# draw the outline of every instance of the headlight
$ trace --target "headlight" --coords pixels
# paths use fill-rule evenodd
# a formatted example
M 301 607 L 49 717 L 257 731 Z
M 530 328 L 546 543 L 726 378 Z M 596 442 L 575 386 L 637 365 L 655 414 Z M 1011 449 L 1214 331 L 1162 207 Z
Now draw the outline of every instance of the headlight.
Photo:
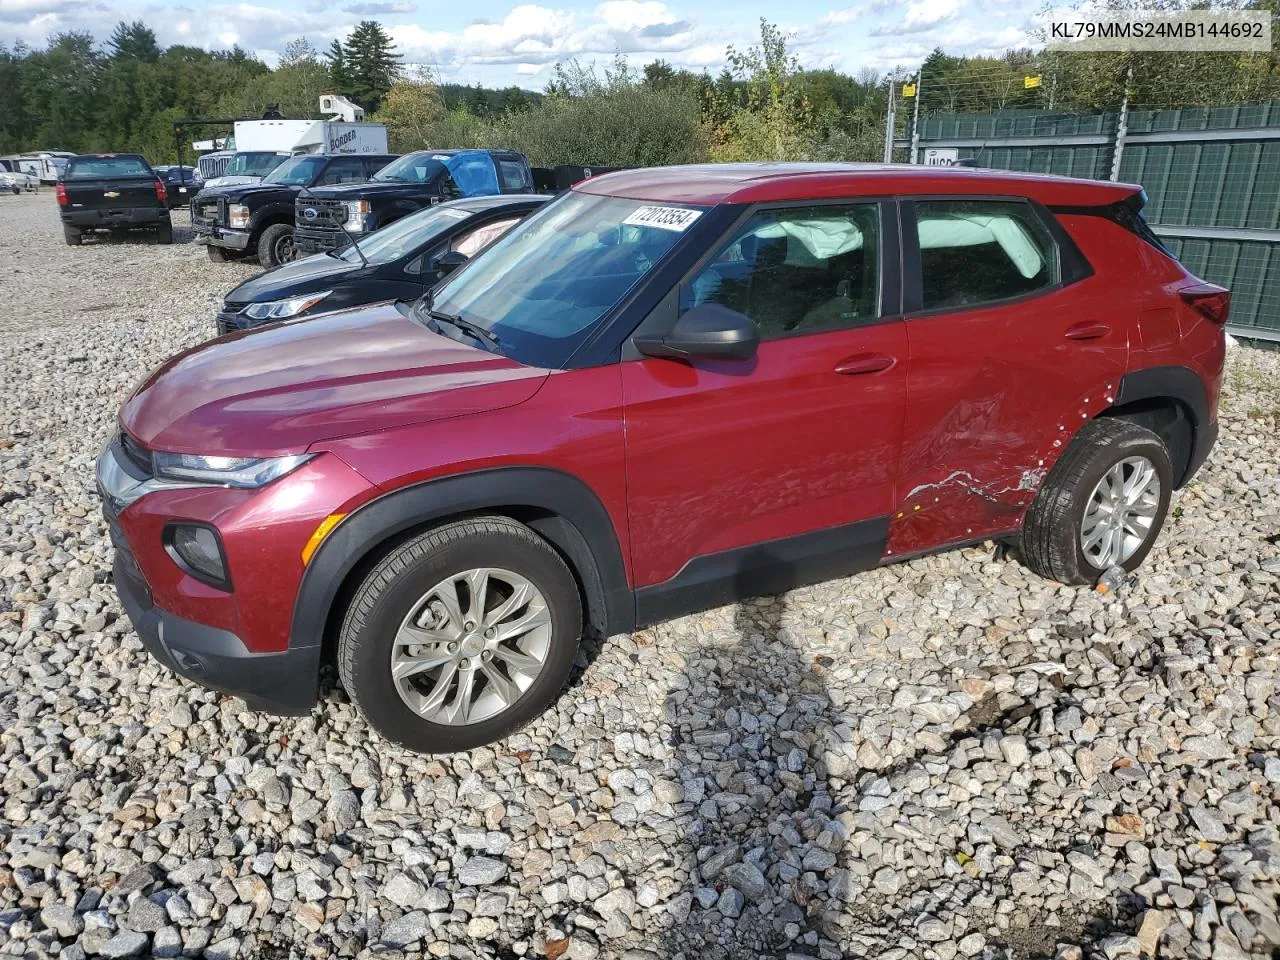
M 352 233 L 364 232 L 366 228 L 365 217 L 370 211 L 370 204 L 366 199 L 357 201 L 346 201 L 347 220 L 346 227 Z
M 258 488 L 287 474 L 311 459 L 315 455 L 305 454 L 271 458 L 245 458 L 206 456 L 160 452 L 154 452 L 153 457 L 155 475 L 164 480 L 193 481 L 239 488 Z
M 331 294 L 330 290 L 283 300 L 251 304 L 244 312 L 247 317 L 254 320 L 283 319 L 295 316 L 309 309 Z
M 250 213 L 248 207 L 242 204 L 233 204 L 228 207 L 229 226 L 233 228 L 244 228 L 248 227 L 250 219 Z

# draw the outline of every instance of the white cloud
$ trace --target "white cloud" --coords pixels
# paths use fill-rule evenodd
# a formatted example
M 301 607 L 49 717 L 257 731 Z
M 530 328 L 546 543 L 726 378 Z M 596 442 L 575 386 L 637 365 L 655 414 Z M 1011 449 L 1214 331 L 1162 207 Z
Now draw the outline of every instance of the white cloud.
M 902 25 L 904 32 L 913 32 L 931 27 L 956 18 L 964 6 L 964 0 L 917 0 L 909 5 Z

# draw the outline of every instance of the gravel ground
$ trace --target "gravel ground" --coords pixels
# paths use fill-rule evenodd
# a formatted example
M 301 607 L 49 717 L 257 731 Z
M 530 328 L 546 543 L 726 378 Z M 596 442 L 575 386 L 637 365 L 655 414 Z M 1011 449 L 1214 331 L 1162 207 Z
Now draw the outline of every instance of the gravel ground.
M 110 551 L 93 486 L 92 463 L 121 399 L 150 366 L 210 333 L 215 302 L 252 268 L 211 264 L 193 244 L 63 246 L 50 194 L 0 201 L 0 684 L 0 955 L 270 957 L 335 955 L 582 958 L 874 957 L 881 958 L 1278 957 L 1280 873 L 1280 354 L 1233 350 L 1223 413 L 1223 437 L 1202 476 L 1176 498 L 1172 519 L 1140 575 L 1109 596 L 1047 583 L 987 549 L 967 549 L 692 617 L 606 642 L 553 712 L 500 746 L 446 758 L 419 758 L 379 742 L 337 690 L 305 719 L 270 719 L 153 666 L 121 613 L 109 581 Z

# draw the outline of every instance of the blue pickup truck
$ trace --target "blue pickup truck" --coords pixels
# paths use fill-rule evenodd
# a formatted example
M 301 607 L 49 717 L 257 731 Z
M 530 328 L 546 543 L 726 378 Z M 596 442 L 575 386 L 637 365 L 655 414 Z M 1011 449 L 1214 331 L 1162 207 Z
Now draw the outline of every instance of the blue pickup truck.
M 377 172 L 370 181 L 315 188 L 296 198 L 293 240 L 298 256 L 343 248 L 352 236 L 359 237 L 427 206 L 460 198 L 504 194 L 525 194 L 535 192 L 533 172 L 525 155 L 512 151 L 502 150 L 459 149 L 455 150 L 424 150 L 404 155 Z

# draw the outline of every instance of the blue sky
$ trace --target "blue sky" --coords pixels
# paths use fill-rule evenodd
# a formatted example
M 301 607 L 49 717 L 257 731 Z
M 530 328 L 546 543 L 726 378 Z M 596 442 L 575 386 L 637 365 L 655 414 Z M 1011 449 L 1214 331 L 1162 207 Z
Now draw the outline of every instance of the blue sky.
M 257 0 L 235 3 L 134 0 L 0 0 L 0 42 L 42 45 L 50 33 L 66 29 L 88 29 L 104 41 L 117 19 L 143 19 L 154 27 L 162 44 L 183 43 L 218 49 L 237 43 L 273 64 L 289 39 L 304 35 L 321 49 L 361 19 L 379 19 L 395 37 L 407 62 L 429 65 L 446 81 L 542 89 L 557 61 L 606 62 L 621 51 L 636 68 L 657 58 L 698 71 L 719 71 L 727 44 L 748 45 L 755 39 L 760 16 L 779 24 L 789 36 L 792 49 L 806 67 L 833 67 L 852 73 L 868 68 L 882 73 L 897 65 L 913 67 L 936 45 L 954 54 L 995 53 L 1027 43 L 1034 15 L 1026 0 L 866 0 L 846 6 L 803 0 L 783 4 L 733 0 L 546 0 L 534 4 L 477 0 L 461 5 L 415 0 Z

